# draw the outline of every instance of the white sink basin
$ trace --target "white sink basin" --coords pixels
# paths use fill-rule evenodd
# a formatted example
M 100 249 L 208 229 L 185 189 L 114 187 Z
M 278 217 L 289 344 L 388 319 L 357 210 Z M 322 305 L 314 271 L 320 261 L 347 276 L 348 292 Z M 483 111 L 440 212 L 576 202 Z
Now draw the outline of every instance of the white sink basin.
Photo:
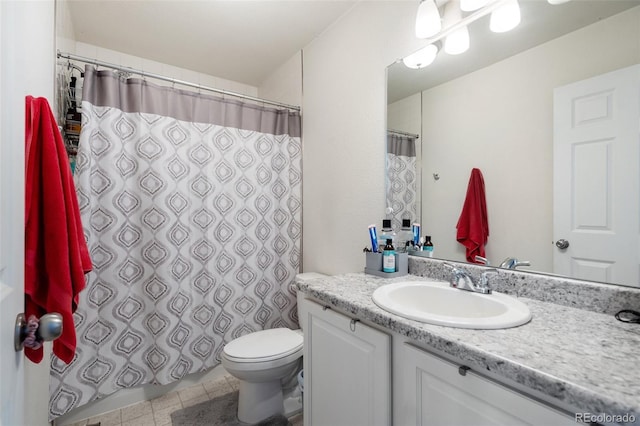
M 483 329 L 499 329 L 513 327 L 527 323 L 531 318 L 530 310 L 526 305 L 515 298 L 501 293 L 483 294 L 466 291 L 450 287 L 448 283 L 432 281 L 406 281 L 385 285 L 375 290 L 372 296 L 374 303 L 383 309 L 402 317 L 427 323 L 458 328 Z

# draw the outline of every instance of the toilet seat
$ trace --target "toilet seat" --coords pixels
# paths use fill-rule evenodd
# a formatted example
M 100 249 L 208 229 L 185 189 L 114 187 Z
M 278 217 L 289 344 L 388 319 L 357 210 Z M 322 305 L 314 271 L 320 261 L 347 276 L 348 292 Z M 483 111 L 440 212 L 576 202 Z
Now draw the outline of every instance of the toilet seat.
M 229 361 L 236 363 L 258 363 L 274 361 L 284 358 L 296 358 L 301 354 L 303 347 L 303 337 L 301 333 L 287 328 L 278 328 L 255 332 L 242 336 L 226 344 L 223 350 L 223 355 Z

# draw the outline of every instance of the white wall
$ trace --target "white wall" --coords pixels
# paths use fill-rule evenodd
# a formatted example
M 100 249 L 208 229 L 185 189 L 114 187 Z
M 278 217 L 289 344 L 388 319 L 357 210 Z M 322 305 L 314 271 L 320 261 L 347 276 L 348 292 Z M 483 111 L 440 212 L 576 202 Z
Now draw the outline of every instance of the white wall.
M 270 75 L 261 84 L 258 88 L 258 97 L 291 105 L 300 106 L 302 102 L 302 51 L 299 51 Z
M 75 32 L 68 4 L 68 1 L 58 0 L 55 3 L 55 22 L 56 44 L 56 49 L 65 52 L 73 52 L 75 49 Z
M 482 170 L 485 180 L 490 232 L 486 255 L 494 264 L 511 255 L 532 262 L 532 270 L 552 271 L 553 241 L 552 227 L 553 131 L 553 88 L 640 62 L 640 6 L 630 10 L 519 54 L 493 65 L 430 90 L 423 92 L 423 143 L 424 155 L 423 184 L 423 229 L 432 235 L 438 257 L 464 260 L 464 248 L 455 241 L 456 224 L 463 204 L 471 168 L 476 167 Z M 439 173 L 442 179 L 434 181 L 431 173 Z
M 384 155 L 386 135 L 386 67 L 399 58 L 417 50 L 421 45 L 413 35 L 417 1 L 376 1 L 358 3 L 353 9 L 304 49 L 303 102 L 304 131 L 303 138 L 303 270 L 332 274 L 360 271 L 364 268 L 363 247 L 370 245 L 367 230 L 368 225 L 375 223 L 380 227 L 384 209 Z
M 417 93 L 388 105 L 387 110 L 387 128 L 420 135 L 422 131 L 421 93 Z
M 72 52 L 80 56 L 99 60 L 105 62 L 148 72 L 201 85 L 230 91 L 251 96 L 257 96 L 258 91 L 257 87 L 229 80 L 174 66 L 123 53 L 93 45 L 81 42 L 75 42 L 75 47 Z M 172 83 L 150 79 L 154 83 L 162 85 L 169 85 Z M 69 48 L 73 48 L 72 43 L 65 43 Z M 181 88 L 178 84 L 177 88 Z M 80 64 L 81 67 L 85 66 Z

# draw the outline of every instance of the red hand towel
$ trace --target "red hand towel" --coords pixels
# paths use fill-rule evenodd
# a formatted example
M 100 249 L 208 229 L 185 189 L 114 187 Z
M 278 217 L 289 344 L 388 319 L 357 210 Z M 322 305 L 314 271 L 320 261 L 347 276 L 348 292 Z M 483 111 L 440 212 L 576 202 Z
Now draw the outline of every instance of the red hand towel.
M 25 234 L 25 311 L 27 318 L 32 314 L 39 317 L 46 313 L 61 313 L 63 320 L 62 336 L 53 342 L 53 353 L 67 364 L 73 360 L 76 346 L 76 338 L 73 314 L 77 306 L 78 296 L 85 285 L 85 273 L 91 271 L 92 265 L 82 229 L 77 198 L 66 151 L 54 117 L 46 99 L 26 96 L 25 145 L 26 153 Z M 39 363 L 43 357 L 43 349 L 34 350 L 25 347 L 25 354 L 32 362 Z
M 475 259 L 477 255 L 485 257 L 485 251 L 484 247 L 488 239 L 489 233 L 488 218 L 486 206 L 485 191 L 483 176 L 479 168 L 472 169 L 465 200 L 463 207 L 457 226 L 457 241 L 466 247 L 466 257 L 468 262 L 477 263 Z

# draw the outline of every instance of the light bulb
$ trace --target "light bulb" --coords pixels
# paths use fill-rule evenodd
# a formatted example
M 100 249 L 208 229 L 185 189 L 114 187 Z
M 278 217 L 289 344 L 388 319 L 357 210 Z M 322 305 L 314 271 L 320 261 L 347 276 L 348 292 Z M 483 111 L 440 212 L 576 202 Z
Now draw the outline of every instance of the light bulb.
M 464 26 L 451 33 L 445 38 L 444 49 L 446 53 L 454 55 L 465 52 L 469 47 L 469 33 L 468 28 Z M 443 22 L 443 25 L 445 29 L 449 28 L 460 22 L 462 18 L 462 14 L 459 0 L 449 0 L 445 7 Z
M 447 54 L 454 55 L 460 54 L 468 50 L 470 44 L 469 33 L 468 29 L 465 25 L 464 27 L 460 28 L 447 36 L 444 45 L 444 49 Z
M 491 13 L 490 22 L 490 28 L 492 32 L 500 33 L 509 31 L 517 26 L 520 22 L 521 17 L 520 12 L 520 8 L 517 0 L 509 0 Z
M 431 44 L 418 51 L 402 59 L 404 64 L 404 65 L 410 68 L 417 69 L 423 68 L 431 64 L 435 59 L 437 55 L 438 51 L 437 46 Z
M 549 4 L 553 5 L 557 5 L 561 4 L 566 3 L 571 0 L 547 0 Z
M 415 33 L 417 38 L 426 38 L 436 35 L 442 28 L 439 12 L 434 0 L 423 0 L 420 4 L 418 10 L 416 20 Z
M 460 2 L 460 6 L 461 10 L 467 12 L 474 11 L 483 7 L 488 4 L 489 0 L 461 0 Z

